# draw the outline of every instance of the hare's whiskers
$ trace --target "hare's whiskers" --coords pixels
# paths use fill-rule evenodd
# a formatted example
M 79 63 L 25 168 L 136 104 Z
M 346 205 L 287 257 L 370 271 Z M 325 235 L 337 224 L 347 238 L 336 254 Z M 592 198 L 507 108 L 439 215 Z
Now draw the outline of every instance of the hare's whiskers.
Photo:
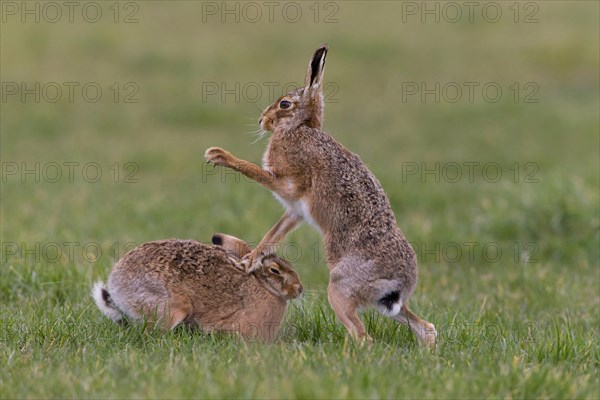
M 267 133 L 267 131 L 266 131 L 261 128 L 260 129 L 259 131 L 255 133 L 256 139 L 250 144 L 254 144 L 261 140 Z
M 252 135 L 260 134 L 262 130 L 263 129 L 259 128 L 251 131 L 243 132 L 243 134 L 254 134 Z

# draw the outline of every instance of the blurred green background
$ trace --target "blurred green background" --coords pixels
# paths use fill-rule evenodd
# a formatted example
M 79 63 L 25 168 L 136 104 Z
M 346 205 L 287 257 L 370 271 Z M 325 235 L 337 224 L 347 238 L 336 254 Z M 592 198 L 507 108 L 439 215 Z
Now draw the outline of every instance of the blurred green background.
M 78 330 L 114 329 L 91 304 L 88 294 L 92 281 L 107 275 L 113 262 L 132 243 L 174 237 L 208 241 L 213 232 L 227 232 L 256 243 L 283 212 L 267 190 L 238 176 L 205 165 L 202 155 L 208 146 L 221 146 L 243 159 L 260 162 L 267 138 L 254 143 L 259 112 L 282 93 L 285 84 L 302 82 L 309 57 L 319 44 L 330 44 L 325 76 L 327 97 L 325 129 L 365 161 L 385 188 L 402 230 L 415 245 L 420 261 L 420 283 L 411 301 L 414 308 L 444 335 L 444 325 L 493 321 L 503 327 L 532 320 L 543 333 L 535 351 L 518 342 L 515 349 L 483 354 L 480 367 L 468 366 L 438 377 L 449 384 L 405 390 L 403 396 L 598 397 L 599 255 L 599 3 L 582 1 L 476 3 L 472 16 L 463 2 L 320 2 L 238 2 L 78 2 L 70 18 L 67 7 L 60 4 L 61 19 L 46 2 L 3 2 L 1 33 L 2 110 L 0 116 L 2 173 L 1 208 L 2 263 L 0 284 L 3 346 L 2 397 L 88 396 L 95 397 L 188 395 L 142 372 L 138 380 L 149 385 L 145 391 L 136 386 L 110 390 L 102 384 L 118 378 L 102 375 L 87 387 L 68 378 L 71 364 L 92 375 L 95 361 L 110 356 L 110 350 L 99 347 L 51 372 L 40 366 L 58 361 L 77 340 L 48 344 L 53 332 L 32 326 L 50 326 L 76 312 Z M 366 372 L 360 384 L 350 376 L 313 375 L 290 378 L 296 383 L 272 392 L 274 397 L 399 397 L 393 382 Z M 305 225 L 289 236 L 281 251 L 292 260 L 309 291 L 305 303 L 333 319 L 324 292 L 328 280 L 318 234 Z M 463 347 L 446 346 L 439 360 L 411 349 L 428 372 L 447 362 L 460 364 L 481 343 L 469 335 Z M 260 385 L 249 391 L 228 383 L 190 396 L 265 396 L 268 389 Z M 541 378 L 524 374 L 551 354 L 564 333 L 576 348 L 548 363 Z M 312 360 L 320 360 L 314 347 L 327 340 L 317 331 L 304 340 L 293 330 L 282 338 L 284 354 L 290 342 L 309 345 Z M 492 377 L 489 369 L 504 362 L 516 371 L 513 380 Z M 337 361 L 366 371 L 379 367 L 360 363 L 353 353 Z M 391 342 L 404 353 L 409 331 L 401 331 L 404 339 Z M 497 257 L 481 251 L 489 243 L 503 252 Z M 48 351 L 47 359 L 28 355 L 29 348 Z M 382 355 L 383 365 L 411 362 Z M 528 392 L 514 389 L 531 377 L 534 383 Z M 291 319 L 310 318 L 310 311 L 294 311 Z M 325 389 L 334 380 L 347 389 Z M 278 372 L 285 376 L 299 366 L 289 366 Z M 480 376 L 466 386 L 463 376 Z M 463 15 L 452 23 L 457 7 Z M 313 391 L 304 388 L 303 382 L 312 382 Z M 456 102 L 456 86 L 464 90 Z M 456 164 L 463 175 L 455 180 Z M 98 87 L 103 95 L 93 102 Z M 473 251 L 464 243 L 478 243 Z M 266 382 L 279 376 L 266 374 Z

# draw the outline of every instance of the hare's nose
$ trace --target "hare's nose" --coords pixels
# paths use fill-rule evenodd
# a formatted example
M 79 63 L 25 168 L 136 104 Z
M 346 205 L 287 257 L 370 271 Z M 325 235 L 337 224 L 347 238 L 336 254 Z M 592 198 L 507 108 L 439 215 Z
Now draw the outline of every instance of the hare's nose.
M 299 295 L 302 294 L 303 290 L 303 289 L 302 285 L 298 284 L 294 285 L 294 287 L 295 292 Z
M 259 124 L 259 126 L 262 122 L 263 118 L 261 117 L 258 122 Z

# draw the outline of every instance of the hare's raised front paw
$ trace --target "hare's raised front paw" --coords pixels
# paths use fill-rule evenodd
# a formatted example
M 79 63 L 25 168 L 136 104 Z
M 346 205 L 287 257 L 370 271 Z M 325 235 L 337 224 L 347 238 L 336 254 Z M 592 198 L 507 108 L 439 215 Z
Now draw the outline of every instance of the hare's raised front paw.
M 261 267 L 262 263 L 260 257 L 255 256 L 255 255 L 251 253 L 245 256 L 244 256 L 240 262 L 240 264 L 244 270 L 248 273 L 250 273 L 256 270 Z
M 207 149 L 205 153 L 204 157 L 206 161 L 215 165 L 222 166 L 230 166 L 232 158 L 232 154 L 227 151 L 218 147 L 212 147 Z
M 242 261 L 238 259 L 233 257 L 229 257 L 229 259 L 231 262 L 234 268 L 235 268 L 243 272 L 245 272 L 245 267 Z

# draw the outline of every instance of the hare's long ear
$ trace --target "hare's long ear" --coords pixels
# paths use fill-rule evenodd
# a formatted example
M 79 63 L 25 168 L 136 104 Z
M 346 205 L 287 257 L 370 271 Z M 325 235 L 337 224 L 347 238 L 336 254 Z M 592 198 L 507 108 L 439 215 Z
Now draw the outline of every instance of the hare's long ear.
M 315 51 L 309 63 L 305 79 L 305 88 L 303 94 L 303 99 L 306 109 L 309 110 L 309 117 L 305 123 L 310 127 L 318 129 L 322 129 L 324 114 L 323 78 L 325 65 L 325 61 L 328 50 L 328 45 L 323 45 Z
M 328 46 L 325 44 L 316 50 L 311 59 L 309 63 L 305 79 L 305 87 L 306 89 L 305 93 L 311 92 L 316 93 L 320 93 L 322 89 L 322 82 L 324 73 L 325 63 L 326 58 L 328 50 Z
M 244 256 L 250 253 L 252 249 L 246 242 L 233 236 L 219 233 L 213 235 L 212 239 L 212 243 L 220 246 L 224 248 L 228 255 L 241 259 Z

